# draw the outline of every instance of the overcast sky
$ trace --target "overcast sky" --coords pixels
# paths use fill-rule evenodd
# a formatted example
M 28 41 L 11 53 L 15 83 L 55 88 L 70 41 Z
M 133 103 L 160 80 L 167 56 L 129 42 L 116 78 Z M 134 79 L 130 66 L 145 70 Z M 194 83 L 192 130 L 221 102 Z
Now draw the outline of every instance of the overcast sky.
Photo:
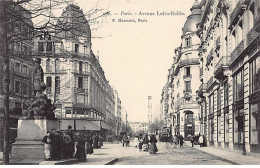
M 159 114 L 161 93 L 162 89 L 166 82 L 168 71 L 173 61 L 174 49 L 180 45 L 180 38 L 182 34 L 182 29 L 187 17 L 190 13 L 190 9 L 195 0 L 99 0 L 99 7 L 106 8 L 111 11 L 111 16 L 107 17 L 104 24 L 96 31 L 92 32 L 93 36 L 101 36 L 104 38 L 98 39 L 92 39 L 92 49 L 95 54 L 99 53 L 100 62 L 107 79 L 110 83 L 118 92 L 122 102 L 128 113 L 128 117 L 129 121 L 148 121 L 148 96 L 152 96 L 154 116 Z M 139 12 L 152 12 L 156 13 L 158 11 L 162 12 L 181 11 L 186 15 L 156 16 L 138 16 Z M 79 5 L 85 12 L 96 5 L 97 0 L 75 0 L 75 4 Z M 112 19 L 121 19 L 146 19 L 148 22 L 138 23 L 128 23 L 112 22 Z M 130 12 L 138 15 L 129 16 L 121 15 L 122 10 L 125 13 Z

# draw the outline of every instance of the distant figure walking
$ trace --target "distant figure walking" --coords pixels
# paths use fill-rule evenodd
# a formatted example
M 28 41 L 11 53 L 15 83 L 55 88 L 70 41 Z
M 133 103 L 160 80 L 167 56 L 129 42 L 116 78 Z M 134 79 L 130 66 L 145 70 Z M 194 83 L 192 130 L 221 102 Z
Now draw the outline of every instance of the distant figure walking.
M 183 145 L 184 139 L 182 135 L 180 135 L 179 138 L 180 148 L 184 146 Z
M 69 124 L 67 134 L 69 135 L 71 140 L 68 144 L 68 156 L 69 158 L 73 158 L 74 157 L 75 149 L 75 144 L 74 135 L 72 130 L 72 126 L 70 125 Z
M 192 147 L 194 147 L 194 136 L 191 136 L 190 142 L 191 140 Z
M 135 148 L 137 148 L 139 143 L 139 141 L 138 136 L 135 136 L 134 140 L 134 144 Z
M 85 140 L 83 135 L 82 132 L 79 136 L 79 138 L 76 148 L 77 146 L 77 150 L 75 156 L 79 161 L 86 161 L 86 157 L 85 146 Z
M 201 148 L 203 145 L 203 136 L 201 134 L 199 137 L 199 142 Z
M 148 136 L 146 133 L 144 136 L 143 143 L 142 147 L 143 151 L 148 151 L 148 145 L 149 141 Z
M 143 141 L 143 139 L 141 135 L 139 138 L 139 145 L 138 143 L 139 151 L 143 150 L 142 149 Z
M 178 144 L 178 140 L 176 135 L 174 135 L 173 138 L 172 142 L 173 141 L 174 148 L 176 148 L 177 144 Z
M 150 143 L 151 145 L 149 149 L 149 153 L 152 154 L 156 154 L 154 153 L 158 152 L 158 149 L 156 145 L 157 141 L 156 137 L 154 136 L 156 135 L 151 135 L 150 138 Z

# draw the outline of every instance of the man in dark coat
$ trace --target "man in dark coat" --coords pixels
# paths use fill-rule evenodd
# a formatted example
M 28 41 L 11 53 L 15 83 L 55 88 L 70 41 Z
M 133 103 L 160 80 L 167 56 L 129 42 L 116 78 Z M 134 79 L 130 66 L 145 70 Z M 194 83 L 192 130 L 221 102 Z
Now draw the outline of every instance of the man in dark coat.
M 184 147 L 183 146 L 184 139 L 182 135 L 179 136 L 180 147 Z
M 70 126 L 69 124 L 67 133 L 70 137 L 71 141 L 72 142 L 68 143 L 68 154 L 69 158 L 73 158 L 73 156 L 75 152 L 75 141 L 74 136 L 71 125 Z
M 51 140 L 52 152 L 52 156 L 50 157 L 54 160 L 60 160 L 61 158 L 61 153 L 62 143 L 62 139 L 58 132 L 57 133 L 56 129 L 53 129 L 50 136 Z

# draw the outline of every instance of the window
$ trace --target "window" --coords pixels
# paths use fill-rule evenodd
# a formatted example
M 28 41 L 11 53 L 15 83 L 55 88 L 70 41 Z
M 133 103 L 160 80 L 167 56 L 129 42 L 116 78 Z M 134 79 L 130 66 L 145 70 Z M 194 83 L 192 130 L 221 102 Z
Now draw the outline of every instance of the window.
M 249 67 L 250 67 L 250 93 L 253 93 L 260 89 L 260 58 L 259 56 L 251 62 Z
M 20 72 L 20 70 L 21 64 L 17 62 L 15 64 L 15 72 Z
M 23 65 L 22 69 L 22 73 L 27 75 L 28 73 L 28 67 L 25 65 Z
M 214 94 L 211 94 L 209 97 L 209 114 L 215 113 L 214 112 Z
M 191 81 L 185 81 L 185 91 L 190 92 L 191 90 Z
M 24 46 L 23 49 L 23 55 L 25 56 L 29 55 L 28 47 L 26 46 Z
M 225 113 L 225 123 L 224 128 L 225 126 L 225 140 L 224 138 L 225 143 L 229 142 L 229 113 Z
M 75 52 L 78 52 L 79 46 L 79 44 L 75 44 Z
M 61 60 L 57 59 L 55 61 L 55 72 L 58 73 L 60 72 L 60 61 Z
M 233 77 L 233 86 L 234 92 L 233 90 L 234 99 L 235 101 L 240 99 L 244 97 L 244 86 L 243 71 L 244 70 L 240 71 Z
M 24 82 L 22 86 L 22 93 L 25 95 L 27 95 L 28 91 L 28 84 Z
M 190 67 L 186 67 L 185 70 L 185 74 L 186 76 L 190 76 Z
M 191 37 L 189 37 L 185 39 L 186 48 L 187 47 L 191 46 Z
M 61 77 L 57 76 L 55 78 L 55 91 L 56 93 L 60 93 L 60 78 Z
M 44 49 L 43 42 L 38 42 L 38 51 L 44 51 Z
M 49 75 L 47 78 L 46 76 L 46 87 L 51 87 L 52 85 L 52 79 Z
M 79 62 L 79 71 L 81 74 L 82 70 L 82 62 Z
M 52 60 L 48 59 L 46 61 L 46 72 L 51 72 L 51 61 Z
M 16 79 L 15 84 L 15 93 L 20 93 L 21 91 L 21 85 L 20 81 L 17 81 Z
M 83 77 L 78 77 L 78 88 L 83 88 Z
M 229 103 L 228 102 L 229 93 L 227 92 L 229 92 L 228 83 L 226 83 L 228 82 L 224 83 L 224 107 L 228 106 Z
M 52 42 L 47 42 L 47 46 L 46 51 L 52 51 Z
M 221 93 L 219 88 L 217 91 L 217 110 L 221 110 Z

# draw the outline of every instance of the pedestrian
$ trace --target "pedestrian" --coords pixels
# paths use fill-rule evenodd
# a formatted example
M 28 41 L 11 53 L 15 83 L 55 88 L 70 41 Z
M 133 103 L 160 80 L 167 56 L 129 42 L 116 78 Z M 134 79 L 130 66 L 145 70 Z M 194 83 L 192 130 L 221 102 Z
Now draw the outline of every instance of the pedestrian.
M 190 142 L 191 140 L 192 147 L 194 147 L 194 136 L 191 136 Z
M 173 141 L 174 148 L 176 148 L 177 144 L 178 144 L 178 140 L 176 135 L 174 135 L 173 138 L 172 142 Z
M 149 153 L 152 154 L 156 154 L 154 153 L 158 152 L 158 149 L 156 145 L 157 141 L 156 137 L 154 136 L 156 135 L 151 135 L 150 138 L 150 144 Z
M 199 142 L 201 148 L 203 145 L 203 136 L 201 134 L 199 137 Z
M 143 139 L 143 143 L 142 147 L 143 151 L 148 151 L 148 145 L 149 141 L 148 136 L 149 135 L 145 134 Z
M 51 141 L 52 153 L 51 151 L 52 157 L 51 155 L 52 160 L 59 160 L 61 159 L 61 155 L 62 141 L 60 134 L 55 130 L 57 129 L 52 129 L 51 136 L 50 134 Z
M 74 157 L 75 149 L 75 143 L 74 134 L 72 130 L 72 126 L 70 125 L 69 124 L 67 133 L 70 137 L 71 141 L 68 145 L 68 156 L 69 158 L 73 158 Z
M 170 133 L 169 138 L 169 140 L 172 146 L 173 142 L 173 137 Z
M 142 149 L 143 141 L 143 139 L 141 135 L 139 138 L 139 145 L 138 143 L 139 151 L 143 150 Z
M 46 150 L 44 150 L 46 161 L 50 161 L 51 159 L 51 143 L 50 132 L 47 132 L 46 137 L 45 135 L 42 141 L 44 144 L 44 149 Z
M 82 133 L 80 133 L 78 140 L 77 146 L 76 144 L 77 150 L 75 156 L 79 161 L 86 161 L 86 157 L 85 146 L 85 142 L 86 142 Z
M 62 152 L 62 159 L 67 159 L 69 158 L 69 154 L 70 148 L 69 144 L 71 141 L 71 139 L 69 135 L 67 135 L 64 131 L 62 134 L 62 147 L 61 152 L 62 150 L 61 154 Z
M 87 136 L 86 145 L 86 154 L 91 154 L 95 151 L 93 151 L 93 147 L 92 144 L 93 146 L 93 141 L 92 136 Z
M 94 134 L 93 142 L 94 140 L 93 145 L 94 150 L 95 149 L 99 148 L 98 144 L 99 140 L 99 137 L 97 133 L 95 136 Z
M 139 141 L 138 136 L 135 136 L 134 140 L 134 144 L 135 148 L 137 148 L 139 143 Z
M 179 138 L 180 148 L 184 146 L 183 145 L 184 139 L 182 135 L 180 135 Z
M 123 143 L 122 146 L 124 147 L 126 144 L 127 139 L 127 135 L 125 134 L 124 134 L 122 139 Z

